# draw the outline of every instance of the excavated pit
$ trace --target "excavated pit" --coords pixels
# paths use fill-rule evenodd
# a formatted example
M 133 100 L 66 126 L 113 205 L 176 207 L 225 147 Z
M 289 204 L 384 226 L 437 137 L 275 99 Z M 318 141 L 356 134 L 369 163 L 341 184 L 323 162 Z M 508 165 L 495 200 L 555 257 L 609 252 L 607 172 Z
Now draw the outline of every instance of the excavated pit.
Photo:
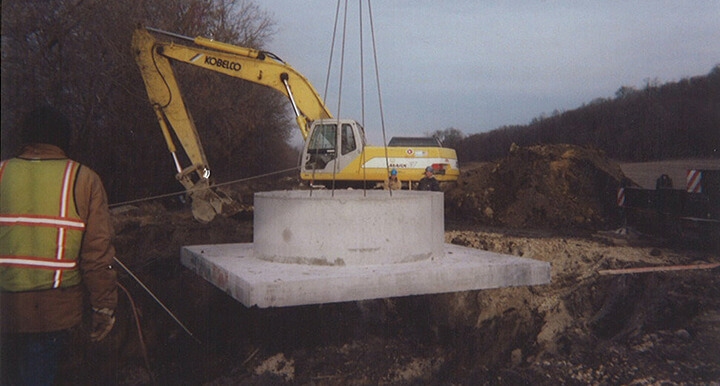
M 248 307 L 257 306 L 261 308 L 329 303 L 483 289 L 546 284 L 550 282 L 550 265 L 544 262 L 444 243 L 444 223 L 443 194 L 439 192 L 385 191 L 278 191 L 255 193 L 254 243 L 186 246 L 181 251 L 181 263 Z
M 446 224 L 445 241 L 472 248 L 539 259 L 552 264 L 552 284 L 533 287 L 520 287 L 329 304 L 263 309 L 244 306 L 180 264 L 177 254 L 182 245 L 253 242 L 252 216 L 219 217 L 205 225 L 193 220 L 189 210 L 169 210 L 154 202 L 130 210 L 113 212 L 117 254 L 190 329 L 203 344 L 196 343 L 125 273 L 120 278 L 135 298 L 150 357 L 150 372 L 144 366 L 129 302 L 121 295 L 116 328 L 101 345 L 87 343 L 88 328 L 78 333 L 59 375 L 59 384 L 152 384 L 151 373 L 157 384 L 314 384 L 318 385 L 357 384 L 712 384 L 720 378 L 720 313 L 720 276 L 717 270 L 657 273 L 612 277 L 596 275 L 599 269 L 718 262 L 718 253 L 661 247 L 642 240 L 613 243 L 590 235 L 522 228 L 519 222 L 504 222 L 505 218 L 540 227 L 559 223 L 558 218 L 576 219 L 583 214 L 556 194 L 575 194 L 579 189 L 546 190 L 539 184 L 536 196 L 516 195 L 497 183 L 508 182 L 503 164 L 492 164 L 485 175 L 467 167 L 456 192 L 446 192 L 446 216 L 460 217 Z M 564 211 L 546 210 L 546 217 L 506 217 L 501 197 L 520 199 L 529 211 L 545 194 Z M 294 188 L 294 180 L 283 185 L 276 181 L 264 181 L 249 187 L 242 185 L 243 202 L 251 203 L 253 191 Z M 544 162 L 515 163 L 518 177 L 529 175 L 522 170 L 544 171 Z M 584 181 L 599 173 L 570 170 L 562 175 Z M 573 202 L 587 203 L 602 195 L 602 180 L 594 195 Z M 597 222 L 582 220 L 582 224 L 608 223 L 608 213 L 593 211 L 604 216 Z M 477 216 L 489 208 L 496 214 L 489 220 Z M 494 218 L 502 227 L 488 227 Z M 653 179 L 665 169 L 650 172 Z

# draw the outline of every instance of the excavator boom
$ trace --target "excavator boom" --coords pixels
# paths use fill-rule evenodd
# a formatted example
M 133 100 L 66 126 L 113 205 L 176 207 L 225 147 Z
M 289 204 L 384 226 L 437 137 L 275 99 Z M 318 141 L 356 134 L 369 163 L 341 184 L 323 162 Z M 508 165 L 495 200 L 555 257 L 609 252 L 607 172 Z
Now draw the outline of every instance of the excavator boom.
M 217 213 L 229 214 L 236 211 L 236 204 L 224 193 L 218 189 L 210 189 L 210 168 L 199 136 L 193 120 L 184 102 L 173 66 L 172 61 L 182 62 L 266 86 L 284 94 L 289 98 L 293 107 L 298 125 L 304 138 L 308 136 L 311 120 L 332 118 L 314 88 L 302 75 L 270 53 L 223 43 L 202 37 L 192 38 L 148 28 L 137 28 L 133 35 L 132 48 L 147 90 L 148 96 L 176 168 L 176 176 L 191 197 L 194 215 L 200 222 L 207 222 L 213 219 Z M 198 47 L 191 47 L 169 41 L 159 41 L 150 31 L 192 41 Z M 192 165 L 184 167 L 179 162 L 173 132 Z
M 201 37 L 189 38 L 152 29 L 152 31 L 165 33 L 171 36 L 189 39 L 196 45 L 203 48 L 187 46 L 170 42 L 158 41 L 146 28 L 136 29 L 133 44 L 136 52 L 143 52 L 150 57 L 143 61 L 150 68 L 141 68 L 147 85 L 149 79 L 156 77 L 152 90 L 161 90 L 162 83 L 169 77 L 176 83 L 170 60 L 179 61 L 272 88 L 289 98 L 297 116 L 302 117 L 300 129 L 305 140 L 309 133 L 309 122 L 319 119 L 333 118 L 310 82 L 300 73 L 271 53 L 232 45 Z M 164 62 L 163 67 L 157 66 L 157 71 L 153 70 L 155 62 Z M 168 100 L 167 96 L 159 96 L 157 103 Z

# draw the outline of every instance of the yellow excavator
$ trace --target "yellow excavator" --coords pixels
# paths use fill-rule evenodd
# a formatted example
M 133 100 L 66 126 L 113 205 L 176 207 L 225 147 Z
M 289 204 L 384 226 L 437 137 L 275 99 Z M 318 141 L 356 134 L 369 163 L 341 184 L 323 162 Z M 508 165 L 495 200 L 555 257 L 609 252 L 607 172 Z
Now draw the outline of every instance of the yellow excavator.
M 234 202 L 217 189 L 210 189 L 210 169 L 194 123 L 185 105 L 173 67 L 174 62 L 185 63 L 271 88 L 285 95 L 289 100 L 305 143 L 301 160 L 300 178 L 315 186 L 336 182 L 340 186 L 350 186 L 365 181 L 371 183 L 385 181 L 389 169 L 396 169 L 400 180 L 410 188 L 422 178 L 427 167 L 432 167 L 439 182 L 456 181 L 459 175 L 456 151 L 438 145 L 416 144 L 409 143 L 390 147 L 367 146 L 364 128 L 354 120 L 333 118 L 315 89 L 304 76 L 270 52 L 236 46 L 202 37 L 192 38 L 148 27 L 139 27 L 133 34 L 132 49 L 145 84 L 149 99 L 177 169 L 177 177 L 191 196 L 194 216 L 199 220 L 207 222 Z M 185 167 L 180 165 L 171 131 L 175 134 L 192 165 Z M 182 45 L 178 41 L 193 43 Z

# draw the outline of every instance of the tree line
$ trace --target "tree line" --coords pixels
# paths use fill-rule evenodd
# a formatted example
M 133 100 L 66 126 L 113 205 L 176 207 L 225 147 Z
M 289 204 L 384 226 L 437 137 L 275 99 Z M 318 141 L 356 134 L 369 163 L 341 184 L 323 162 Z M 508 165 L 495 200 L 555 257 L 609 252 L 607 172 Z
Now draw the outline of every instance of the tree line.
M 18 130 L 23 114 L 39 105 L 50 104 L 64 112 L 72 120 L 74 131 L 69 156 L 96 170 L 104 180 L 111 202 L 116 202 L 183 190 L 174 178 L 175 168 L 150 104 L 130 47 L 133 31 L 139 25 L 150 26 L 191 37 L 202 36 L 238 45 L 262 49 L 273 32 L 273 21 L 258 5 L 248 0 L 136 0 L 132 1 L 76 0 L 53 0 L 41 1 L 9 0 L 2 3 L 2 159 L 12 157 L 20 146 Z M 288 144 L 292 122 L 288 117 L 287 104 L 281 95 L 259 86 L 186 65 L 176 65 L 175 69 L 187 104 L 195 121 L 216 180 L 221 182 L 281 169 L 296 164 L 296 153 Z
M 202 36 L 238 45 L 262 49 L 274 32 L 272 18 L 251 0 L 137 0 L 133 1 L 73 0 L 50 0 L 42 1 L 8 0 L 2 3 L 2 73 L 1 136 L 2 160 L 13 156 L 20 146 L 18 131 L 23 114 L 42 104 L 51 104 L 66 113 L 75 126 L 69 156 L 95 169 L 104 180 L 112 203 L 183 190 L 174 178 L 175 168 L 147 98 L 144 85 L 130 48 L 133 31 L 139 25 L 151 26 L 191 37 Z M 650 80 L 642 90 L 622 86 L 613 99 L 598 99 L 578 109 L 535 119 L 528 125 L 502 127 L 494 131 L 466 136 L 458 130 L 452 128 L 435 132 L 446 145 L 457 149 L 461 161 L 487 161 L 506 155 L 512 143 L 527 145 L 564 142 L 603 149 L 613 158 L 634 161 L 682 157 L 720 157 L 720 66 L 716 66 L 709 74 L 662 85 Z M 257 85 L 185 65 L 176 68 L 187 105 L 195 121 L 216 180 L 222 182 L 295 166 L 298 153 L 287 143 L 294 126 L 287 103 L 281 94 Z
M 487 161 L 505 157 L 513 143 L 522 146 L 544 144 L 567 143 L 604 150 L 609 157 L 617 160 L 637 162 L 667 159 L 698 157 L 720 158 L 720 65 L 716 65 L 707 75 L 683 79 L 679 81 L 662 84 L 654 80 L 646 80 L 644 88 L 620 87 L 613 98 L 599 98 L 579 108 L 561 113 L 556 110 L 550 117 L 542 116 L 534 119 L 527 125 L 504 126 L 492 131 L 466 136 L 454 128 L 436 131 L 433 135 L 443 140 L 443 145 L 457 149 L 459 159 L 464 162 Z

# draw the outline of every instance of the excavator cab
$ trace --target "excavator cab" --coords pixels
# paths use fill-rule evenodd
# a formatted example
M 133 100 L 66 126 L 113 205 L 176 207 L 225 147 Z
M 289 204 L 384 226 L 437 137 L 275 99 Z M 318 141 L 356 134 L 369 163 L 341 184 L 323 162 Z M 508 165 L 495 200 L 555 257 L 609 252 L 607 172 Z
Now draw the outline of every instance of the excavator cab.
M 314 173 L 320 177 L 336 174 L 355 161 L 362 152 L 364 144 L 364 130 L 360 124 L 352 120 L 325 119 L 313 122 L 310 133 L 309 139 L 306 143 L 303 154 L 302 171 L 309 173 Z

